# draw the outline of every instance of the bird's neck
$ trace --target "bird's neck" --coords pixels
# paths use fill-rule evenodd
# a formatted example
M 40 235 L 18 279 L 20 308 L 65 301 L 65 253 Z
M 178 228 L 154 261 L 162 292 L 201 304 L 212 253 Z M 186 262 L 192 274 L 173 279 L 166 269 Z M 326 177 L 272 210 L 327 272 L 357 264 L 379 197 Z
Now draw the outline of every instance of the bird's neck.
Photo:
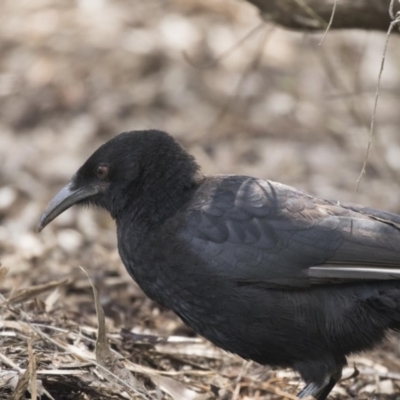
M 114 216 L 118 225 L 129 223 L 134 225 L 138 229 L 144 232 L 150 229 L 155 229 L 159 226 L 167 219 L 171 217 L 177 213 L 181 207 L 189 201 L 204 178 L 202 175 L 195 170 L 191 171 L 183 171 L 178 169 L 174 171 L 159 171 L 158 176 L 146 177 L 140 182 L 136 183 L 129 191 L 126 202 L 119 212 Z

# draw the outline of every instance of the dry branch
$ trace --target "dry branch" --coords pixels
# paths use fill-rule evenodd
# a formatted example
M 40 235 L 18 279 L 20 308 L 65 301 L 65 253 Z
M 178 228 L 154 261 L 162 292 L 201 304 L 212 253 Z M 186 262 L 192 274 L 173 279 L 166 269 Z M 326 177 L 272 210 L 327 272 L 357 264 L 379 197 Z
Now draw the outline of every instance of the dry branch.
M 290 29 L 314 31 L 325 30 L 330 20 L 335 2 L 335 0 L 246 0 L 258 7 L 262 15 L 265 20 L 272 21 Z M 389 0 L 342 0 L 338 2 L 331 28 L 332 29 L 359 29 L 387 31 L 392 20 L 388 12 L 389 4 Z M 394 12 L 400 11 L 400 4 L 395 0 Z

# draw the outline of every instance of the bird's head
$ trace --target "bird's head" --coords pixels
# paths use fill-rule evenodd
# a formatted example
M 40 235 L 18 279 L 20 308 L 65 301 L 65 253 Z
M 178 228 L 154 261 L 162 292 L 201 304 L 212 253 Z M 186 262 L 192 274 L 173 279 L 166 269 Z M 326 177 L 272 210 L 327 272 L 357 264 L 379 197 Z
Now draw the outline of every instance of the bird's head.
M 75 204 L 84 204 L 100 206 L 108 210 L 113 217 L 117 216 L 118 212 L 133 202 L 135 197 L 147 197 L 150 203 L 154 197 L 163 196 L 163 185 L 169 182 L 173 189 L 179 189 L 179 186 L 190 186 L 198 168 L 193 158 L 168 134 L 160 131 L 151 130 L 149 131 L 134 131 L 120 134 L 98 148 L 78 170 L 74 175 L 69 183 L 55 195 L 40 218 L 38 229 L 40 231 L 60 214 Z

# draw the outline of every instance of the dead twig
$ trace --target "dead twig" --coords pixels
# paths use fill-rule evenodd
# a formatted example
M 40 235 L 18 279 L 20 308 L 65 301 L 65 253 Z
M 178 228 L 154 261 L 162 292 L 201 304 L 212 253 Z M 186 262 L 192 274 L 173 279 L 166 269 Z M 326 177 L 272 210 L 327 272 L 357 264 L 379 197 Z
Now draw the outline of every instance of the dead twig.
M 337 1 L 339 0 L 335 0 L 333 6 L 331 16 L 328 25 L 326 29 L 319 45 L 320 46 L 322 45 L 331 27 L 334 19 L 335 11 L 336 13 Z
M 265 22 L 263 21 L 252 29 L 240 39 L 231 47 L 222 52 L 222 53 L 209 62 L 202 64 L 195 62 L 189 54 L 185 50 L 183 53 L 184 58 L 192 67 L 203 70 L 211 68 L 218 64 L 222 59 L 227 58 L 231 54 L 249 39 L 261 30 L 266 26 Z
M 395 26 L 400 23 L 400 13 L 398 13 L 395 19 L 391 23 L 387 32 L 386 39 L 379 72 L 378 76 L 378 80 L 376 90 L 374 104 L 369 133 L 368 142 L 363 165 L 359 176 L 356 182 L 356 191 L 358 191 L 360 183 L 362 177 L 365 173 L 371 146 L 375 123 L 378 101 L 380 92 L 381 78 L 383 73 L 389 40 L 391 34 Z M 393 0 L 392 0 L 390 9 L 391 16 L 393 13 Z

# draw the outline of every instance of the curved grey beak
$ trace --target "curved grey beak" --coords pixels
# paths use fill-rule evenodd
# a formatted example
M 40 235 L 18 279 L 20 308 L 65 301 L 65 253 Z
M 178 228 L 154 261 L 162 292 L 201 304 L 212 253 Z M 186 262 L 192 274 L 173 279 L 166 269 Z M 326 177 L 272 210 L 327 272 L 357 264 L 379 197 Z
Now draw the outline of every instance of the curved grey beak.
M 75 189 L 71 189 L 72 184 L 70 183 L 59 191 L 53 198 L 48 205 L 41 217 L 37 228 L 39 232 L 54 219 L 63 212 L 69 208 L 73 205 L 83 200 L 99 193 L 105 189 L 100 185 L 90 185 L 86 187 Z

